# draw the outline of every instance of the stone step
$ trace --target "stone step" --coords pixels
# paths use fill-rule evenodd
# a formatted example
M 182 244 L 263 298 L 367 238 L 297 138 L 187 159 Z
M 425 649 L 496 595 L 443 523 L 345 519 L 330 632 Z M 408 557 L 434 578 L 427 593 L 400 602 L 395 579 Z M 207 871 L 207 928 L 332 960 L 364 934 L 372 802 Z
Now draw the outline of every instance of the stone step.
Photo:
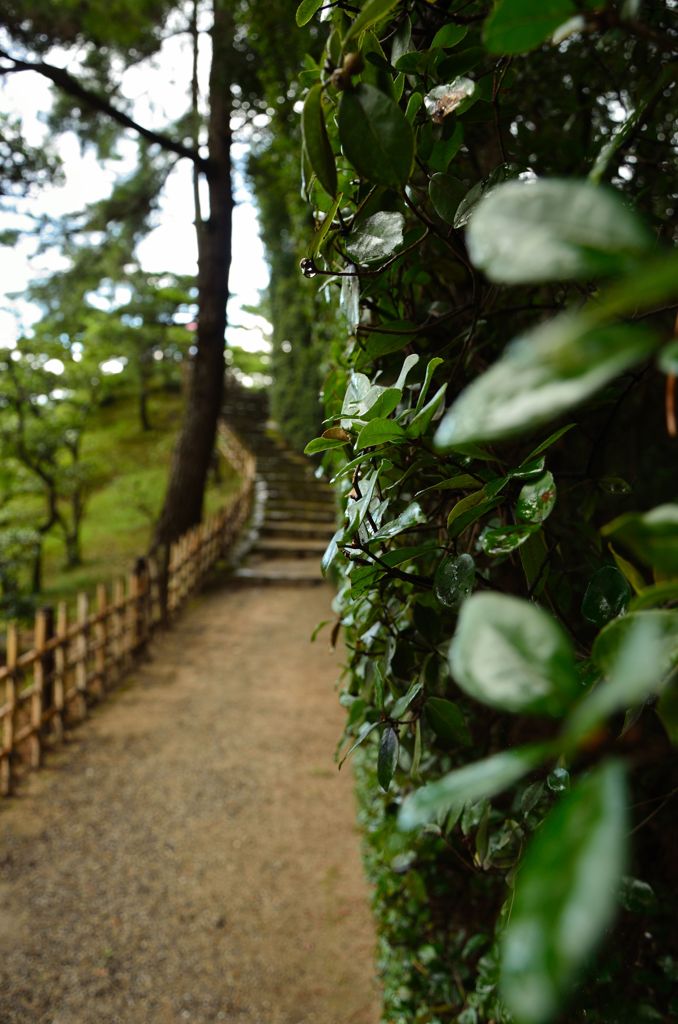
M 242 567 L 234 572 L 231 578 L 233 582 L 239 585 L 268 586 L 316 586 L 326 584 L 320 572 L 313 574 L 300 572 L 296 569 L 282 569 L 278 571 L 271 569 L 266 570 L 246 567 Z
M 248 562 L 260 558 L 269 558 L 288 557 L 303 559 L 309 558 L 320 559 L 325 551 L 329 540 L 320 540 L 310 539 L 306 540 L 294 539 L 273 539 L 263 538 L 256 541 L 251 550 Z
M 317 498 L 307 500 L 290 497 L 278 497 L 272 498 L 267 491 L 267 508 L 278 511 L 285 511 L 291 514 L 307 512 L 314 513 L 327 514 L 330 510 L 334 513 L 334 503 Z
M 334 523 L 329 526 L 310 522 L 271 521 L 267 516 L 260 531 L 261 537 L 292 538 L 301 539 L 305 538 L 323 540 L 328 544 L 334 530 Z

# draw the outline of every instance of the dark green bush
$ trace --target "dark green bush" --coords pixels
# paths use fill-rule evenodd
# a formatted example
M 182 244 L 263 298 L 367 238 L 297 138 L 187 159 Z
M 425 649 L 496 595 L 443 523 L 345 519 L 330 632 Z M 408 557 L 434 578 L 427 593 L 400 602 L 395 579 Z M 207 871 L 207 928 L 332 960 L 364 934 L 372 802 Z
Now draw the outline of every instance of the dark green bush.
M 676 766 L 671 748 L 678 731 L 678 515 L 673 397 L 678 360 L 672 335 L 678 286 L 678 262 L 671 248 L 675 218 L 675 36 L 670 4 L 542 2 L 371 1 L 324 6 L 325 52 L 304 64 L 303 185 L 316 221 L 301 269 L 338 297 L 348 330 L 335 337 L 324 387 L 326 430 L 307 445 L 308 454 L 321 455 L 345 498 L 345 517 L 325 555 L 323 569 L 340 573 L 338 612 L 348 643 L 349 672 L 342 700 L 348 711 L 344 753 L 358 746 L 361 805 L 380 932 L 380 958 L 388 1024 L 670 1020 L 675 1013 L 674 907 Z M 304 0 L 296 15 L 300 25 L 317 16 L 322 0 Z

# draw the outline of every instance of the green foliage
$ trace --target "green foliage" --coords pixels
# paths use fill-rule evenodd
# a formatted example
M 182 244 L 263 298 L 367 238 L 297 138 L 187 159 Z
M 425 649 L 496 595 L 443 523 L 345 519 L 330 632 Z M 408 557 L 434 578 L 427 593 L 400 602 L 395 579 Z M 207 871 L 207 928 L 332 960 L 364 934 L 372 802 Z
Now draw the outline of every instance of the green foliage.
M 539 1024 L 546 1021 L 668 1019 L 677 1009 L 664 966 L 673 923 L 665 902 L 674 885 L 670 800 L 675 794 L 677 580 L 674 441 L 663 420 L 664 394 L 676 367 L 671 339 L 678 289 L 670 223 L 676 199 L 670 152 L 674 74 L 655 75 L 660 57 L 675 45 L 666 4 L 636 10 L 584 3 L 417 4 L 371 1 L 355 9 L 339 5 L 325 23 L 325 52 L 304 62 L 309 125 L 302 187 L 315 217 L 303 251 L 303 272 L 339 303 L 345 328 L 334 336 L 324 388 L 326 431 L 315 430 L 306 451 L 321 458 L 343 497 L 344 517 L 323 558 L 323 570 L 338 576 L 337 614 L 348 641 L 348 671 L 341 701 L 349 709 L 342 757 L 357 757 L 385 985 L 384 1020 L 392 1024 Z M 647 885 L 658 902 L 618 898 L 629 863 L 638 893 Z M 301 4 L 297 20 L 311 24 L 317 5 Z

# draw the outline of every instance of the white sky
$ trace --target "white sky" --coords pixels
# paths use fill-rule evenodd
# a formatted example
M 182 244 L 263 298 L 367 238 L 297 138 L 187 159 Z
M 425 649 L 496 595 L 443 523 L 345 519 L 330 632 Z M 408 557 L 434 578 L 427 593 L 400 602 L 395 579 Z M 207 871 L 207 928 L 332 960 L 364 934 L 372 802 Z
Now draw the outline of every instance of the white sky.
M 262 332 L 268 326 L 264 320 L 245 313 L 240 307 L 259 303 L 259 292 L 267 285 L 268 275 L 255 209 L 238 167 L 247 152 L 246 140 L 234 143 L 236 209 L 233 222 L 233 244 L 237 256 L 231 264 L 229 322 L 243 327 L 228 328 L 227 340 L 250 350 L 269 348 Z M 197 263 L 190 162 L 180 159 L 168 180 L 156 218 L 157 226 L 137 248 L 141 267 L 150 272 L 196 273 Z M 76 136 L 69 132 L 58 140 L 58 150 L 64 164 L 65 185 L 39 190 L 32 196 L 14 203 L 21 212 L 56 217 L 107 196 L 115 176 L 134 168 L 135 143 L 124 141 L 120 148 L 122 158 L 106 167 L 100 164 L 91 149 L 82 154 Z M 142 124 L 159 130 L 186 109 L 191 60 L 184 36 L 172 36 L 152 64 L 129 69 L 124 80 L 124 94 L 134 100 L 134 117 Z M 33 243 L 26 239 L 13 248 L 0 247 L 0 346 L 12 346 L 22 327 L 36 321 L 37 309 L 7 297 L 10 293 L 23 291 L 32 278 L 59 268 L 57 253 L 31 259 Z M 21 114 L 27 139 L 34 146 L 44 140 L 46 132 L 40 113 L 49 109 L 51 91 L 48 81 L 30 71 L 6 76 L 5 86 L 0 85 L 0 102 L 4 111 Z M 17 219 L 0 214 L 0 228 L 16 227 Z M 66 65 L 62 55 L 52 55 L 53 64 Z

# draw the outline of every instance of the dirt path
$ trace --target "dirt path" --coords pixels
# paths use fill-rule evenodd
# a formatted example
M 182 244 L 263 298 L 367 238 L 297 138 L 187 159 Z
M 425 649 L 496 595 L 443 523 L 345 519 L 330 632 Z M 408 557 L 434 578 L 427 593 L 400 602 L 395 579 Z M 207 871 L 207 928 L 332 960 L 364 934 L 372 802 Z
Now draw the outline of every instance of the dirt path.
M 339 667 L 323 643 L 307 643 L 314 624 L 327 613 L 327 590 L 275 588 L 219 591 L 203 596 L 155 646 L 154 659 L 74 734 L 73 741 L 23 784 L 20 797 L 0 808 L 0 1021 L 4 1024 L 301 1024 L 375 1024 L 379 1016 L 373 974 L 373 935 L 359 856 L 350 775 L 337 772 L 331 757 L 343 719 L 333 690 Z

